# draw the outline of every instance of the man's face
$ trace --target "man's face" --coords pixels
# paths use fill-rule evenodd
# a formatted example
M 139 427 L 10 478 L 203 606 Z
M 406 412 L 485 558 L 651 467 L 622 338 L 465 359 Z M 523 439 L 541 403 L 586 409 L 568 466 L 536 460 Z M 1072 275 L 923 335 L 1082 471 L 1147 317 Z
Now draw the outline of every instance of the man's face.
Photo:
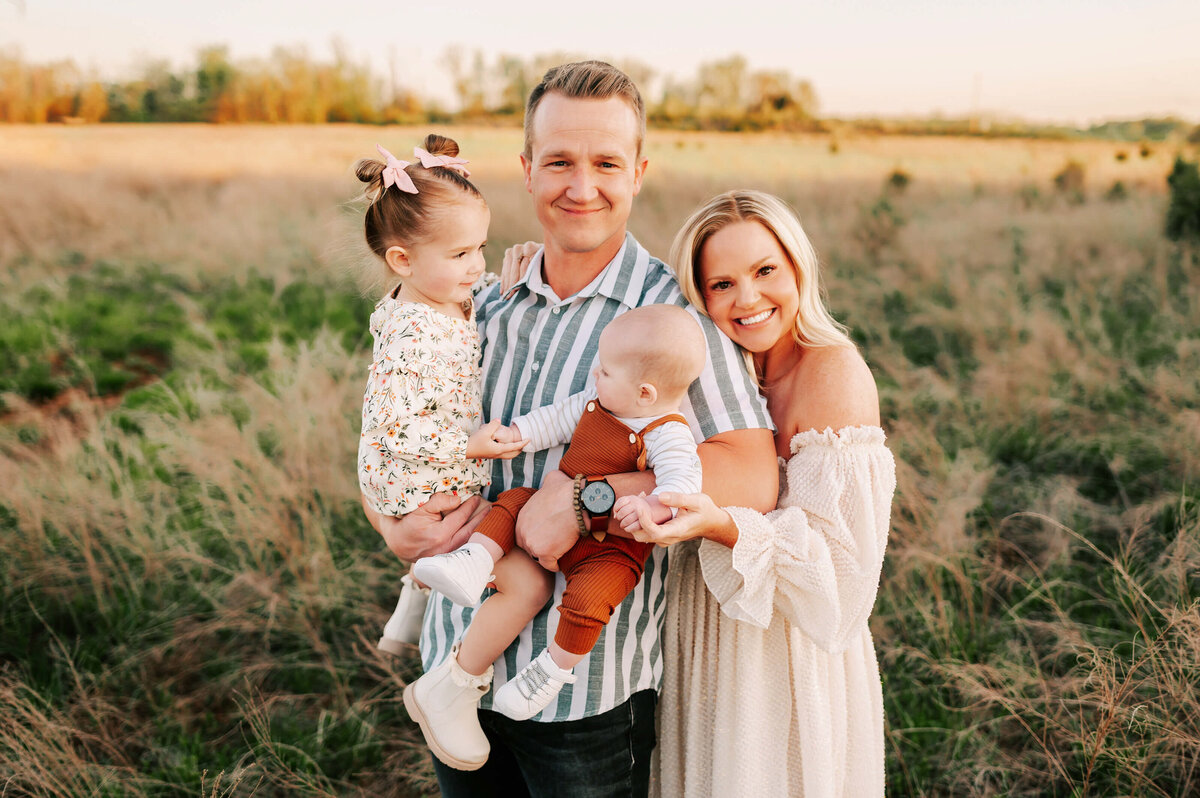
M 603 100 L 569 98 L 557 93 L 546 94 L 535 111 L 532 128 L 530 156 L 522 155 L 526 186 L 534 198 L 536 214 L 543 228 L 547 247 L 570 253 L 589 253 L 623 239 L 634 196 L 639 192 L 647 161 L 637 153 L 638 123 L 633 109 L 619 96 Z

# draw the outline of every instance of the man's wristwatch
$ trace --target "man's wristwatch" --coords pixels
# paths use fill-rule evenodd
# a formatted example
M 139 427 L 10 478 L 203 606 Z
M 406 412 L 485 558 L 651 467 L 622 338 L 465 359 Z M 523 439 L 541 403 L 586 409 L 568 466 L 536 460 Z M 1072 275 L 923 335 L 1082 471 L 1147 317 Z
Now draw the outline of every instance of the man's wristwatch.
M 595 479 L 585 478 L 580 485 L 578 496 L 579 505 L 583 511 L 583 528 L 581 534 L 585 531 L 594 535 L 605 532 L 609 526 L 610 517 L 616 498 L 615 491 L 605 479 L 601 478 Z

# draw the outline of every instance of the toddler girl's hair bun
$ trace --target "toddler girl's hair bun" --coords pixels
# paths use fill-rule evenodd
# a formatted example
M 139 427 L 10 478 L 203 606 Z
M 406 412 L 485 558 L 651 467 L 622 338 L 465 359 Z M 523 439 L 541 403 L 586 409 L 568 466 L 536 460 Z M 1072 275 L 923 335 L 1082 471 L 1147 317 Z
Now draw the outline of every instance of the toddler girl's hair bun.
M 437 155 L 453 157 L 457 156 L 460 151 L 459 146 L 455 140 L 438 134 L 427 134 L 422 148 L 432 155 Z
M 379 197 L 383 186 L 382 179 L 385 164 L 377 160 L 369 158 L 364 158 L 355 163 L 354 170 L 358 179 L 365 184 L 364 193 L 367 199 L 373 202 Z

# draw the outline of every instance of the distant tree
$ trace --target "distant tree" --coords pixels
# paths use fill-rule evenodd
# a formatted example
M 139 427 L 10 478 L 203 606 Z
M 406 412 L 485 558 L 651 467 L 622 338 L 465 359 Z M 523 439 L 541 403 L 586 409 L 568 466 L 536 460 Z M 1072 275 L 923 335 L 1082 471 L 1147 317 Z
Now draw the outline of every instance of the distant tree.
M 196 89 L 196 100 L 204 119 L 214 121 L 220 99 L 228 89 L 234 78 L 234 69 L 229 60 L 228 48 L 223 46 L 210 46 L 200 50 L 197 57 L 198 63 L 195 75 Z
M 747 66 L 745 58 L 737 54 L 723 60 L 702 63 L 699 68 L 696 115 L 722 129 L 731 129 L 744 114 L 747 103 Z
M 78 95 L 74 116 L 87 122 L 93 123 L 102 121 L 108 113 L 107 94 L 102 84 L 97 80 L 92 80 L 87 83 Z
M 484 64 L 482 52 L 476 50 L 471 58 L 460 46 L 451 46 L 445 53 L 442 60 L 449 71 L 454 89 L 459 101 L 460 113 L 467 118 L 484 116 L 486 110 L 487 71 Z

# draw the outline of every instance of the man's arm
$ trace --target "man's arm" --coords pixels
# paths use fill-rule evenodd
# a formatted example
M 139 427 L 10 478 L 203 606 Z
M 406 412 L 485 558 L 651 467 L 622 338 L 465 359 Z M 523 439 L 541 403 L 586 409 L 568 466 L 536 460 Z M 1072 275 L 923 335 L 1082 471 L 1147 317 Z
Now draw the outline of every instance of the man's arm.
M 765 429 L 740 429 L 717 434 L 697 446 L 702 465 L 704 489 L 718 505 L 738 505 L 764 512 L 774 509 L 778 491 L 778 469 L 771 430 Z M 557 560 L 570 549 L 579 536 L 573 504 L 573 481 L 556 468 L 546 476 L 542 486 L 523 508 L 517 520 L 517 543 L 549 570 L 557 570 Z M 606 478 L 618 496 L 651 493 L 655 486 L 654 473 L 648 471 L 611 475 Z M 617 524 L 611 524 L 609 533 L 629 537 Z
M 773 434 L 770 429 L 757 428 L 734 430 L 717 434 L 700 444 L 698 450 L 703 470 L 703 492 L 707 493 L 718 506 L 738 505 L 765 513 L 775 508 L 778 495 L 779 466 L 776 458 Z

